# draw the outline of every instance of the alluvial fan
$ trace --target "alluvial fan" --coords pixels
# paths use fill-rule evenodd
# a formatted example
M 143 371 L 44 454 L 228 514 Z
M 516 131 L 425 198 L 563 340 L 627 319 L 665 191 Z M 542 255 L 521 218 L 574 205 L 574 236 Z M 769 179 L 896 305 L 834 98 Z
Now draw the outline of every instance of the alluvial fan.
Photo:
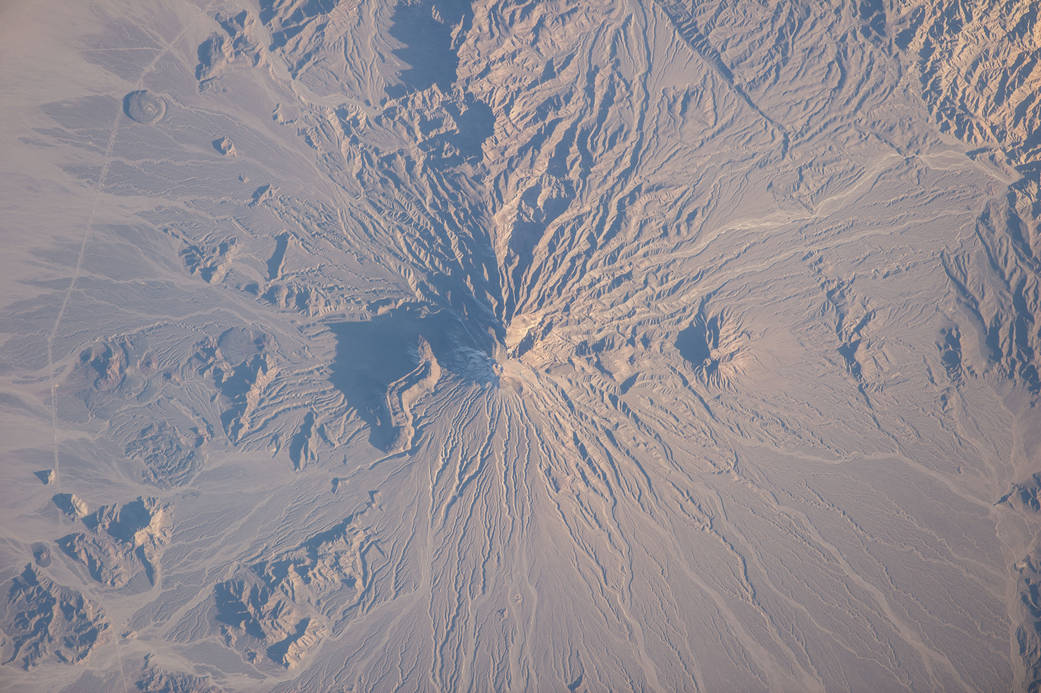
M 2 10 L 4 254 L 1 366 L 0 689 L 25 691 L 632 690 L 1037 690 L 1041 685 L 1041 51 L 1041 19 L 1031 0 L 810 2 L 734 0 L 291 0 L 38 3 Z

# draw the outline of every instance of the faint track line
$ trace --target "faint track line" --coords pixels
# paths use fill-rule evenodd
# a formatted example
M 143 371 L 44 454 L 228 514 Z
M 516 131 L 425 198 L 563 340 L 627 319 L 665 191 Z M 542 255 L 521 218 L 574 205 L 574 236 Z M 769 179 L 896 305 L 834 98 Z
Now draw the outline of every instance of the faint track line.
M 701 31 L 692 15 L 676 0 L 654 0 L 673 24 L 678 34 L 735 93 L 781 137 L 781 156 L 786 156 L 791 142 L 789 134 L 785 128 L 764 112 L 737 82 L 731 70 L 715 47 L 711 45 L 706 35 Z
M 120 106 L 112 126 L 104 155 L 104 161 L 96 183 L 89 213 L 85 225 L 73 274 L 64 293 L 62 302 L 47 340 L 48 369 L 50 376 L 51 414 L 53 445 L 55 486 L 57 491 L 61 491 L 60 457 L 58 449 L 56 405 L 56 394 L 57 386 L 53 355 L 53 344 L 73 291 L 82 271 L 83 260 L 96 213 L 98 201 L 106 180 L 111 160 L 111 154 L 119 128 L 119 121 L 123 114 Z
M 52 435 L 53 463 L 55 489 L 57 493 L 61 493 L 61 479 L 57 416 L 57 375 L 55 371 L 53 347 L 59 329 L 73 292 L 82 273 L 83 261 L 92 231 L 100 197 L 104 189 L 112 160 L 112 153 L 119 130 L 123 112 L 122 100 L 117 100 L 117 109 L 103 156 L 103 163 L 94 186 L 90 209 L 85 223 L 75 266 L 71 277 L 63 295 L 62 302 L 46 341 L 46 346 L 50 387 L 50 400 Z M 155 66 L 188 31 L 187 26 L 167 43 L 144 69 L 135 85 L 135 89 L 141 89 L 145 78 Z M 120 671 L 120 677 L 124 691 L 130 691 L 123 662 L 124 657 L 120 643 L 120 635 L 116 635 L 113 640 Z M 64 513 L 59 511 L 59 527 L 65 523 Z M 210 4 L 202 10 L 208 12 Z

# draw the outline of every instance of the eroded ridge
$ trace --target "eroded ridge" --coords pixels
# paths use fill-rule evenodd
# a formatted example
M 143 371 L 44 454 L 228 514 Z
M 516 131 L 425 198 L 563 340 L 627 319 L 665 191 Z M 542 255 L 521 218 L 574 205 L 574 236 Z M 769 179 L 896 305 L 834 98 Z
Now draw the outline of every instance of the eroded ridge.
M 38 666 L 54 662 L 73 664 L 86 659 L 101 641 L 108 626 L 100 609 L 78 591 L 57 584 L 30 564 L 10 582 L 3 607 L 1 626 L 4 634 L 4 664 L 14 664 L 28 670 Z

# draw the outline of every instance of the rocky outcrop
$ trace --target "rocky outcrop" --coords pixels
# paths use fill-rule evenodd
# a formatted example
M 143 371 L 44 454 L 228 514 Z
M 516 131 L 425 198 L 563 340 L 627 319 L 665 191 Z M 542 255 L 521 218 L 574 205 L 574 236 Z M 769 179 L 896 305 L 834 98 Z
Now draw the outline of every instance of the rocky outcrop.
M 264 390 L 272 383 L 278 372 L 272 341 L 268 336 L 237 328 L 225 330 L 218 340 L 209 339 L 199 344 L 197 351 L 193 358 L 200 373 L 211 375 L 224 403 L 224 410 L 221 417 L 226 433 L 232 441 L 239 441 L 250 429 L 252 416 L 259 404 Z
M 107 626 L 101 610 L 75 590 L 57 584 L 28 564 L 21 574 L 12 581 L 0 614 L 0 626 L 3 632 L 3 663 L 16 664 L 27 670 L 49 662 L 75 663 L 84 660 L 99 642 Z
M 187 433 L 160 419 L 144 427 L 125 445 L 125 452 L 127 456 L 138 460 L 143 464 L 145 479 L 160 487 L 179 486 L 187 483 L 194 474 L 200 463 L 199 449 L 205 441 L 205 437 L 197 433 Z
M 211 683 L 211 678 L 179 672 L 171 672 L 156 668 L 147 664 L 146 667 L 135 683 L 136 689 L 142 693 L 221 693 L 223 689 Z
M 244 10 L 232 15 L 219 13 L 214 17 L 222 30 L 211 35 L 197 48 L 198 63 L 194 73 L 202 89 L 234 65 L 257 66 L 262 63 L 264 52 L 261 44 L 262 38 L 255 18 L 248 11 Z
M 1015 158 L 1036 158 L 1041 153 L 1041 102 L 1037 98 L 1037 85 L 1041 77 L 1041 22 L 1036 5 L 1028 0 L 996 3 L 969 2 L 960 4 L 916 2 L 904 3 L 891 20 L 896 48 L 916 57 L 923 97 L 942 128 L 968 142 L 980 146 L 999 144 Z
M 238 249 L 236 239 L 228 239 L 210 244 L 191 244 L 180 252 L 185 267 L 191 276 L 199 275 L 206 283 L 218 284 L 225 278 Z
M 92 578 L 109 587 L 118 588 L 126 586 L 142 571 L 152 585 L 155 581 L 159 554 L 170 538 L 169 507 L 152 498 L 139 498 L 133 502 L 123 505 L 103 506 L 83 520 L 89 531 L 70 534 L 58 539 L 58 545 L 66 554 L 86 568 Z
M 53 496 L 53 502 L 60 510 L 70 517 L 75 518 L 79 518 L 85 516 L 89 511 L 88 506 L 84 500 L 75 494 L 71 493 L 60 493 Z
M 369 580 L 364 554 L 371 541 L 349 518 L 333 528 L 313 537 L 297 548 L 271 561 L 259 562 L 239 571 L 236 576 L 217 585 L 215 592 L 215 616 L 226 644 L 240 651 L 247 660 L 259 663 L 267 660 L 289 669 L 296 666 L 344 619 L 356 608 L 362 593 Z

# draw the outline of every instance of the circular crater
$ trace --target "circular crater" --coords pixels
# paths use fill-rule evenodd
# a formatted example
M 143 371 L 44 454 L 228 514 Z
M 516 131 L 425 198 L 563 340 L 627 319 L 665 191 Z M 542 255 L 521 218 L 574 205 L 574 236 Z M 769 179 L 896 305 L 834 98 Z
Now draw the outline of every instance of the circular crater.
M 701 310 L 691 325 L 678 334 L 675 344 L 680 354 L 693 368 L 701 380 L 707 384 L 726 387 L 732 386 L 738 377 L 744 374 L 754 360 L 749 348 L 751 337 L 738 318 L 725 310 L 717 314 L 707 315 Z
M 42 567 L 46 567 L 50 565 L 52 558 L 50 549 L 45 543 L 37 542 L 32 544 L 31 548 L 35 562 Z
M 144 90 L 137 90 L 127 94 L 124 98 L 124 112 L 130 119 L 142 124 L 155 124 L 164 117 L 166 110 L 165 100 L 161 97 Z

